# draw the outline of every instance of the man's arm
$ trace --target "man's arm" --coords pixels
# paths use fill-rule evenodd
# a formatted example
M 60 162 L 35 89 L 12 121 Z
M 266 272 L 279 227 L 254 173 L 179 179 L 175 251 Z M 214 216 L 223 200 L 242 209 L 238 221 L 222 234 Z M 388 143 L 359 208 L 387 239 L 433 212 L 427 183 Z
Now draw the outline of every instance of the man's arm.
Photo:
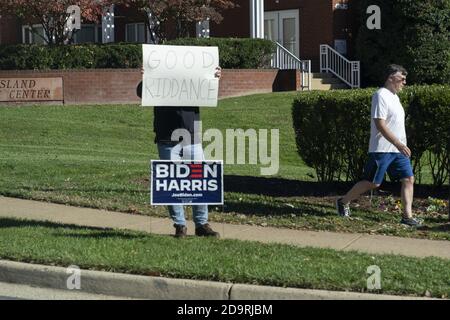
M 384 119 L 377 119 L 375 118 L 373 119 L 378 130 L 383 136 L 385 138 L 391 143 L 403 154 L 408 157 L 412 156 L 411 155 L 411 152 L 409 148 L 398 140 L 395 136 L 387 127 Z

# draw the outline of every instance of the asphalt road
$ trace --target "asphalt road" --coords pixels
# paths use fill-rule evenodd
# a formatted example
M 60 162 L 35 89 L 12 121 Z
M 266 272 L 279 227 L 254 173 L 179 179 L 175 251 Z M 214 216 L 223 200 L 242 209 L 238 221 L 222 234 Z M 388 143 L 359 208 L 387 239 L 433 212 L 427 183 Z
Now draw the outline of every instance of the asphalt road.
M 58 290 L 47 288 L 40 288 L 24 285 L 5 283 L 0 282 L 0 300 L 120 300 L 125 298 L 109 296 L 92 294 L 85 293 L 78 291 L 62 290 Z

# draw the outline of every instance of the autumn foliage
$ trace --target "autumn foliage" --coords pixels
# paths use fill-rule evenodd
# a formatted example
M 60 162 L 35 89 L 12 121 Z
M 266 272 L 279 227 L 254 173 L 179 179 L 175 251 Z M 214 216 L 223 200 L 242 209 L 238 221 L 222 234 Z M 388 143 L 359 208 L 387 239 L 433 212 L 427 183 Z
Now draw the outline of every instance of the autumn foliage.
M 33 24 L 42 24 L 45 35 L 44 41 L 49 44 L 62 44 L 68 41 L 71 34 L 65 31 L 65 26 L 69 16 L 66 11 L 70 5 L 78 5 L 81 10 L 81 16 L 84 21 L 93 22 L 98 22 L 104 8 L 112 4 L 113 0 L 35 0 L 31 1 L 25 0 L 2 0 L 0 3 L 0 15 L 12 15 L 18 17 L 24 25 L 29 25 L 33 32 L 37 33 L 33 28 Z
M 109 7 L 113 4 L 135 8 L 143 14 L 143 19 L 152 36 L 158 34 L 159 38 L 165 39 L 163 29 L 168 22 L 175 23 L 177 37 L 188 36 L 188 31 L 194 21 L 210 20 L 220 24 L 222 17 L 220 11 L 235 6 L 232 0 L 116 0 L 35 0 L 31 1 L 25 0 L 0 0 L 0 15 L 10 15 L 18 17 L 24 25 L 28 25 L 33 33 L 38 34 L 33 25 L 39 24 L 43 26 L 45 35 L 44 40 L 47 44 L 61 44 L 70 42 L 72 34 L 65 31 L 65 26 L 68 19 L 67 8 L 72 5 L 78 5 L 81 10 L 81 17 L 84 22 L 98 22 L 102 15 L 104 8 Z
M 123 0 L 122 3 L 127 6 L 134 7 L 138 9 L 145 14 L 146 24 L 149 28 L 151 32 L 157 32 L 161 38 L 164 38 L 164 26 L 168 21 L 173 21 L 176 26 L 176 37 L 184 37 L 189 35 L 189 27 L 195 22 L 209 19 L 214 22 L 219 23 L 224 19 L 220 13 L 223 10 L 235 7 L 234 1 L 228 0 Z M 159 24 L 155 24 L 155 21 L 148 17 L 148 13 L 157 18 Z

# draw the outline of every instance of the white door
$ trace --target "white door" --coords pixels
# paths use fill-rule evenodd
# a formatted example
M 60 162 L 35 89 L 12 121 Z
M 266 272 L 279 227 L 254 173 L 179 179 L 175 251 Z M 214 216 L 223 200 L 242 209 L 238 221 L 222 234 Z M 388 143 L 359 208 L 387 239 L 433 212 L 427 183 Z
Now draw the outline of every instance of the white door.
M 264 27 L 264 38 L 269 40 L 276 41 L 296 56 L 299 57 L 299 12 L 297 8 L 296 10 L 286 10 L 265 12 Z

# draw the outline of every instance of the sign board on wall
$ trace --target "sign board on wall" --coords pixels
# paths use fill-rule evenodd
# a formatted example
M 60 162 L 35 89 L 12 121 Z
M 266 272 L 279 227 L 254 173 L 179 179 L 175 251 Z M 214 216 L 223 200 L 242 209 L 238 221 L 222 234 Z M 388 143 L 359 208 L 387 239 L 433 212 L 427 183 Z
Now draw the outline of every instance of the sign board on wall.
M 63 84 L 62 77 L 57 78 L 0 78 L 0 101 L 3 102 L 50 101 L 63 101 Z
M 217 106 L 217 102 L 219 86 L 219 81 L 214 75 L 219 64 L 218 47 L 180 46 L 154 45 L 147 45 L 143 44 L 143 64 L 144 68 L 142 106 Z

